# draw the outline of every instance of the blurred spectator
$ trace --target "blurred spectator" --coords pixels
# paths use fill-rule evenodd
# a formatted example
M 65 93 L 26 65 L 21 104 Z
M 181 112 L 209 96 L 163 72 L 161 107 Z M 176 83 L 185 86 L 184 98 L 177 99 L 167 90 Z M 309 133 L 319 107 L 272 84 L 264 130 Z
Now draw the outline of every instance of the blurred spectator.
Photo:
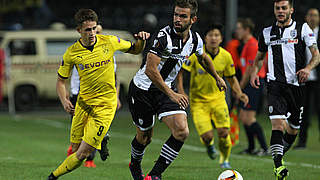
M 144 24 L 143 28 L 148 32 L 153 32 L 157 29 L 155 29 L 157 26 L 158 22 L 157 18 L 154 14 L 150 13 L 147 13 L 144 17 L 144 21 L 143 26 Z
M 312 107 L 314 107 L 317 113 L 319 122 L 319 132 L 320 130 L 320 105 L 319 107 L 320 95 L 319 93 L 320 89 L 320 67 L 318 66 L 317 68 L 312 70 L 309 77 L 307 82 L 306 83 L 306 94 L 305 92 L 306 97 L 305 97 L 303 118 L 300 132 L 299 134 L 298 143 L 295 147 L 295 149 L 302 149 L 306 148 L 307 139 L 308 135 L 308 130 L 310 123 L 311 106 Z M 311 29 L 312 29 L 317 40 L 318 48 L 320 48 L 319 25 L 319 12 L 316 8 L 313 8 L 309 9 L 306 16 L 306 20 Z M 311 53 L 309 49 L 310 48 L 306 48 L 306 53 L 307 63 L 309 63 L 312 57 Z M 319 135 L 319 139 L 320 141 L 320 137 Z

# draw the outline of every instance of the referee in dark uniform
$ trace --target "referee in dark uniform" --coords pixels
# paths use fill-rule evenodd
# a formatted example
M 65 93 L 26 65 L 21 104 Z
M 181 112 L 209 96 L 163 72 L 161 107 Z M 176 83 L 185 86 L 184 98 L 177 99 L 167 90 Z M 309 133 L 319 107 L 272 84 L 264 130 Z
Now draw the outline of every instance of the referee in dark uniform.
M 276 179 L 283 180 L 289 175 L 287 168 L 283 165 L 282 158 L 284 154 L 294 142 L 302 121 L 303 107 L 303 95 L 304 91 L 303 86 L 309 75 L 311 70 L 319 64 L 320 58 L 316 40 L 313 32 L 307 24 L 294 21 L 291 17 L 294 10 L 292 0 L 274 0 L 274 12 L 277 22 L 263 29 L 259 37 L 259 47 L 251 73 L 251 85 L 257 89 L 260 84 L 257 74 L 258 70 L 261 68 L 266 52 L 268 52 L 267 94 L 268 96 L 269 116 L 272 126 L 272 132 L 270 146 L 275 167 L 274 168 Z M 308 47 L 312 55 L 310 62 L 306 66 L 305 48 Z

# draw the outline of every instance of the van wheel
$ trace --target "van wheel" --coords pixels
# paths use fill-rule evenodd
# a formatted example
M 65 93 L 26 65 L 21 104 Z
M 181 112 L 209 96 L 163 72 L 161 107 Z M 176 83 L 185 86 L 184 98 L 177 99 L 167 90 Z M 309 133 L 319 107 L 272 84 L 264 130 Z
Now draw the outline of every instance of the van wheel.
M 33 109 L 35 105 L 37 100 L 37 96 L 35 88 L 31 86 L 23 86 L 16 88 L 15 93 L 15 106 L 17 111 L 28 111 Z

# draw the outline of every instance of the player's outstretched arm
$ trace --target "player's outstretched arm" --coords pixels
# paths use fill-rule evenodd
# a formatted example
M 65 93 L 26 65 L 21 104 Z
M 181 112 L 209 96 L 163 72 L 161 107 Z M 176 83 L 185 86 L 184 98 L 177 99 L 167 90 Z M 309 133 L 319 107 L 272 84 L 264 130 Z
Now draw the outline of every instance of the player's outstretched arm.
M 302 69 L 297 72 L 297 75 L 299 79 L 300 84 L 301 83 L 305 82 L 308 78 L 310 74 L 310 71 L 314 68 L 320 63 L 320 59 L 319 50 L 316 44 L 313 44 L 313 45 L 309 47 L 310 51 L 312 55 L 312 57 L 309 63 L 310 64 L 307 64 L 305 68 Z
M 243 93 L 241 89 L 238 81 L 236 77 L 234 76 L 226 78 L 230 85 L 232 90 L 236 93 L 236 98 L 240 100 L 244 103 L 244 106 L 246 106 L 249 101 L 249 100 L 248 96 L 244 93 Z
M 127 52 L 133 54 L 138 54 L 142 52 L 145 46 L 146 42 L 146 40 L 150 37 L 150 33 L 142 31 L 136 34 L 134 34 L 134 36 L 137 40 L 133 45 L 133 47 Z
M 206 53 L 204 53 L 200 56 L 197 56 L 198 61 L 203 68 L 214 78 L 215 78 L 218 88 L 219 86 L 220 91 L 226 90 L 227 88 L 227 87 L 224 80 L 218 75 L 214 67 L 212 62 L 209 57 L 208 57 Z
M 74 113 L 74 107 L 70 101 L 68 97 L 68 93 L 67 93 L 68 91 L 66 89 L 66 80 L 61 78 L 62 77 L 58 77 L 56 85 L 56 90 L 60 100 L 66 112 L 67 112 L 73 115 Z
M 166 85 L 157 67 L 160 63 L 161 59 L 160 57 L 152 53 L 148 53 L 147 55 L 146 68 L 145 73 L 156 87 L 158 88 L 167 95 L 168 95 L 170 99 L 181 106 L 181 107 L 186 108 L 188 105 L 189 104 L 188 99 L 187 97 L 181 94 L 175 92 Z
M 257 74 L 261 68 L 262 67 L 264 58 L 266 54 L 266 52 L 264 52 L 258 51 L 254 61 L 254 63 L 252 67 L 251 69 L 250 67 L 250 82 L 251 86 L 255 88 L 259 88 L 260 83 L 259 78 L 259 76 Z

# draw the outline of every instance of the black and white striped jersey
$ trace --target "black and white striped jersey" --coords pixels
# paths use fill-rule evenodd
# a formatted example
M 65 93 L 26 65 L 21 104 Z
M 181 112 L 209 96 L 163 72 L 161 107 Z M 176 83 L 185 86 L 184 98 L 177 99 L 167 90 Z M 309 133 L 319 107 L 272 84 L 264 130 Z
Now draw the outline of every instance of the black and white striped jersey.
M 309 26 L 305 23 L 299 23 L 295 21 L 291 20 L 290 25 L 286 26 L 282 28 L 275 23 L 274 25 L 264 28 L 259 37 L 259 52 L 268 52 L 268 66 L 267 81 L 276 81 L 280 82 L 294 85 L 299 86 L 298 78 L 296 74 L 299 70 L 305 67 L 306 63 L 305 48 L 317 43 L 313 32 Z
M 189 56 L 194 53 L 198 56 L 203 55 L 203 42 L 199 34 L 191 31 L 189 31 L 189 36 L 188 40 L 184 43 L 182 38 L 176 34 L 176 31 L 171 26 L 167 26 L 162 29 L 156 35 L 153 39 L 152 47 L 150 48 L 149 52 L 155 54 L 161 58 L 161 61 L 157 68 L 166 84 L 171 88 L 172 84 L 181 68 L 182 64 L 186 61 Z M 133 80 L 134 84 L 141 89 L 146 90 L 154 89 L 156 86 L 152 84 L 152 82 L 145 73 L 146 65 L 145 60 L 141 66 L 141 67 L 134 77 Z

